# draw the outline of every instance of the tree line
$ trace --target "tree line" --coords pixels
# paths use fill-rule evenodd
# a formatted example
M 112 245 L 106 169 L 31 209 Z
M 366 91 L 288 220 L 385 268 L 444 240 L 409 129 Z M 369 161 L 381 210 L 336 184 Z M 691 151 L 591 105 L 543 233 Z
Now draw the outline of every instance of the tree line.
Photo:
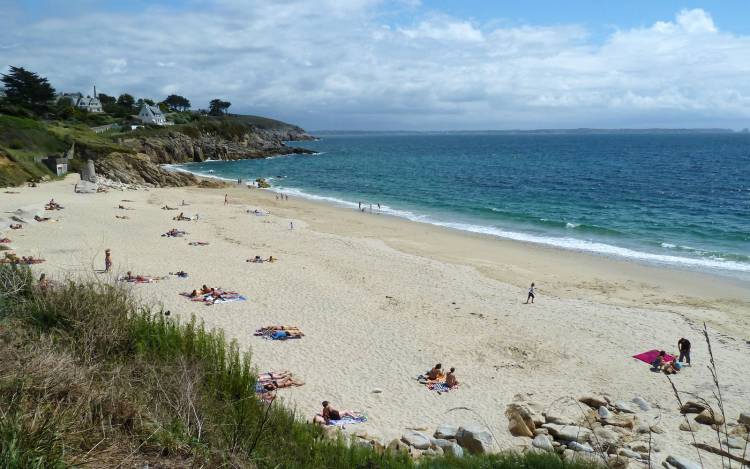
M 29 111 L 35 115 L 42 116 L 53 114 L 63 118 L 72 117 L 81 110 L 76 108 L 74 102 L 68 97 L 56 98 L 56 92 L 46 77 L 41 76 L 22 67 L 10 66 L 7 74 L 2 74 L 1 81 L 4 87 L 5 97 L 1 98 L 4 104 L 16 106 Z M 137 100 L 130 94 L 124 93 L 116 97 L 99 92 L 97 96 L 102 105 L 103 111 L 116 117 L 127 117 L 145 104 L 158 107 L 164 112 L 188 112 L 191 108 L 191 101 L 183 96 L 171 94 L 162 101 L 157 103 L 147 98 L 141 98 Z M 216 116 L 226 115 L 232 103 L 217 98 L 210 101 L 208 110 L 197 110 L 198 113 Z

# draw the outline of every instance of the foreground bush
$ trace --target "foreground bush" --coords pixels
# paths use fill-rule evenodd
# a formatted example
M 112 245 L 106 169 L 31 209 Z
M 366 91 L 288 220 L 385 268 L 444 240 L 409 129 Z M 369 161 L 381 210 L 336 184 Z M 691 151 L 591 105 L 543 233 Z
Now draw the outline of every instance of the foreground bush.
M 0 468 L 113 467 L 142 467 L 147 461 L 151 467 L 247 467 L 406 468 L 415 466 L 406 455 L 380 454 L 327 439 L 320 428 L 303 422 L 291 411 L 278 404 L 269 407 L 255 398 L 255 371 L 251 366 L 249 353 L 241 354 L 236 343 L 227 344 L 221 332 L 208 331 L 194 320 L 183 324 L 139 304 L 122 288 L 100 283 L 55 285 L 43 289 L 34 285 L 29 268 L 0 265 Z M 422 461 L 419 467 L 552 468 L 572 467 L 552 455 L 527 455 L 504 454 L 458 460 L 441 458 Z

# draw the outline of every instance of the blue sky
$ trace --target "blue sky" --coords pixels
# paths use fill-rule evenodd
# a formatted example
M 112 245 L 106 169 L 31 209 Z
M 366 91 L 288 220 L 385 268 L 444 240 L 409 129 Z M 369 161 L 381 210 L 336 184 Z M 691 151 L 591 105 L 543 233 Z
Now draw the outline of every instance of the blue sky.
M 266 0 L 104 1 L 0 0 L 0 66 L 21 65 L 49 77 L 55 87 L 66 91 L 98 89 L 109 94 L 127 93 L 161 100 L 169 93 L 184 94 L 199 108 L 215 97 L 231 100 L 233 112 L 264 114 L 298 123 L 310 129 L 493 129 L 559 127 L 750 127 L 750 21 L 750 2 L 734 0 L 716 2 L 636 0 L 625 2 L 580 1 L 380 0 Z

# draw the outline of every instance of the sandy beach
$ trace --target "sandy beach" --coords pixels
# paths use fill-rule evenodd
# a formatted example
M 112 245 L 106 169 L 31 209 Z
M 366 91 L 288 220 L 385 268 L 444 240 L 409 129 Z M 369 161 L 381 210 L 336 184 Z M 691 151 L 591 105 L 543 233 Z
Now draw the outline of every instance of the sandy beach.
M 713 392 L 706 345 L 702 338 L 703 321 L 708 324 L 728 418 L 735 422 L 739 412 L 750 412 L 750 286 L 740 281 L 694 272 L 668 269 L 466 233 L 292 198 L 280 202 L 272 192 L 236 187 L 226 189 L 170 188 L 75 195 L 76 175 L 61 181 L 14 189 L 18 194 L 0 193 L 0 218 L 17 209 L 40 210 L 52 197 L 66 208 L 45 214 L 55 221 L 28 223 L 20 230 L 0 229 L 18 255 L 34 255 L 47 261 L 32 268 L 53 278 L 111 281 L 124 272 L 169 277 L 153 284 L 133 285 L 132 290 L 145 302 L 164 308 L 185 321 L 193 315 L 251 352 L 259 370 L 290 370 L 306 385 L 279 391 L 279 397 L 310 419 L 325 398 L 338 408 L 365 411 L 369 421 L 357 427 L 388 442 L 410 427 L 433 429 L 439 424 L 480 422 L 489 426 L 502 448 L 523 447 L 529 440 L 510 436 L 504 410 L 519 392 L 558 413 L 578 414 L 578 408 L 563 398 L 597 393 L 628 402 L 638 394 L 654 407 L 637 418 L 666 430 L 654 436 L 657 464 L 670 454 L 696 459 L 689 433 L 677 429 L 683 421 L 667 378 L 630 356 L 653 348 L 675 353 L 680 336 L 692 341 L 693 364 L 673 379 L 678 389 L 709 398 Z M 430 391 L 414 379 L 437 362 L 456 368 L 461 387 L 443 395 Z M 178 295 L 204 284 L 240 292 L 248 301 L 206 306 Z M 306 334 L 302 340 L 272 341 L 253 336 L 254 329 L 271 324 L 297 325 Z M 708 426 L 698 426 L 697 440 L 715 444 L 715 433 Z M 539 288 L 535 305 L 525 305 L 527 287 L 533 280 Z M 114 272 L 102 275 L 105 247 L 112 250 Z M 172 228 L 188 231 L 182 239 L 159 236 Z M 278 258 L 277 262 L 256 264 L 245 261 L 255 256 Z M 720 457 L 703 455 L 707 467 L 720 467 Z M 180 211 L 198 221 L 172 221 Z M 168 273 L 185 270 L 190 277 L 182 280 Z M 190 246 L 189 241 L 206 241 L 208 246 Z M 255 209 L 271 212 L 267 217 L 251 213 Z M 176 211 L 161 210 L 164 204 L 180 208 Z

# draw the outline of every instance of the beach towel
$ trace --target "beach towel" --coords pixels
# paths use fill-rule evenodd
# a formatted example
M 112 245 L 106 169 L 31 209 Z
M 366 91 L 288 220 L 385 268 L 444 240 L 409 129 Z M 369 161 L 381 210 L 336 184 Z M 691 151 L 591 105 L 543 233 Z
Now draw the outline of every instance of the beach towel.
M 458 386 L 451 387 L 449 386 L 444 382 L 434 382 L 432 383 L 428 383 L 427 386 L 428 389 L 439 393 L 448 392 L 457 388 Z
M 633 357 L 646 363 L 651 365 L 659 355 L 660 350 L 654 349 L 633 356 Z M 666 354 L 663 361 L 668 362 L 672 361 L 676 358 L 669 354 Z
M 367 417 L 363 415 L 356 417 L 345 417 L 339 420 L 330 420 L 328 424 L 330 426 L 338 426 L 342 427 L 348 425 L 363 423 L 367 422 Z
M 188 297 L 191 301 L 202 302 L 209 306 L 215 304 L 232 302 L 237 301 L 245 301 L 248 299 L 236 292 L 229 292 L 219 291 L 220 296 L 215 299 L 211 293 L 200 295 L 196 297 L 191 297 L 189 292 L 183 292 L 179 294 L 182 296 Z
M 268 326 L 256 330 L 254 333 L 255 336 L 260 336 L 269 340 L 277 340 L 300 339 L 305 335 L 295 326 Z
M 118 280 L 125 282 L 132 283 L 141 284 L 150 283 L 154 283 L 160 280 L 162 277 L 139 276 L 133 276 L 130 278 L 124 277 L 120 277 Z

